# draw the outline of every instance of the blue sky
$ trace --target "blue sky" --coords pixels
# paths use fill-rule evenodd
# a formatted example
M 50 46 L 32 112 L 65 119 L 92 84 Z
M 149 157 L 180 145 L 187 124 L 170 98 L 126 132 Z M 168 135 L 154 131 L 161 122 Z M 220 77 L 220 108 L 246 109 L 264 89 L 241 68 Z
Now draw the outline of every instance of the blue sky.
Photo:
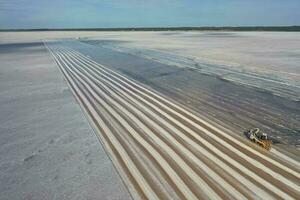
M 0 29 L 11 28 L 91 28 L 132 27 L 152 27 L 175 26 L 241 26 L 264 25 L 300 25 L 300 0 L 0 0 Z

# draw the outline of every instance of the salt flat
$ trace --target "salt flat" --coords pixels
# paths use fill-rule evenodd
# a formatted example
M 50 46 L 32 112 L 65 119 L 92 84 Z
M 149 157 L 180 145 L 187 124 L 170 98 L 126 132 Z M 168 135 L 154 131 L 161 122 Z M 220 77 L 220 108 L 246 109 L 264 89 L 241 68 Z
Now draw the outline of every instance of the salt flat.
M 71 93 L 60 72 L 50 56 L 43 43 L 38 42 L 34 43 L 24 43 L 0 45 L 0 199 L 6 200 L 21 199 L 100 199 L 131 199 L 127 190 L 92 130 Z
M 4 198 L 16 198 L 26 194 L 36 199 L 59 192 L 58 198 L 76 198 L 104 196 L 116 198 L 130 198 L 112 164 L 97 141 L 97 135 L 133 197 L 198 198 L 202 197 L 231 198 L 273 197 L 290 198 L 299 196 L 299 141 L 300 120 L 299 61 L 299 33 L 253 32 L 190 32 L 36 32 L 0 33 L 1 71 L 1 122 L 3 147 L 1 147 L 1 178 L 10 184 L 1 185 Z M 242 131 L 256 126 L 269 134 L 274 143 L 272 150 L 268 152 L 248 141 Z M 94 130 L 93 134 L 79 108 L 81 107 Z M 56 170 L 52 172 L 48 166 L 53 163 Z M 28 176 L 38 170 L 39 176 Z M 63 83 L 62 73 L 69 84 Z M 81 105 L 75 105 L 74 96 Z M 96 183 L 91 192 L 89 185 Z M 54 187 L 58 183 L 67 187 Z M 54 97 L 58 98 L 57 103 L 52 102 Z M 20 192 L 12 194 L 18 188 Z

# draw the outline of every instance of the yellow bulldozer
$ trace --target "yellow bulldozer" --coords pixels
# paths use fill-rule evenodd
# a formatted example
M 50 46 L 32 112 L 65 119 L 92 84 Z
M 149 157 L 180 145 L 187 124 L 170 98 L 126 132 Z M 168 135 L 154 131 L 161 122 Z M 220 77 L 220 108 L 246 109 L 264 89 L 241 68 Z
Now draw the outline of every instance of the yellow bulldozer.
M 268 139 L 268 135 L 265 133 L 259 130 L 261 129 L 258 128 L 253 128 L 246 132 L 246 135 L 250 140 L 259 145 L 267 150 L 270 150 L 272 145 L 272 141 Z

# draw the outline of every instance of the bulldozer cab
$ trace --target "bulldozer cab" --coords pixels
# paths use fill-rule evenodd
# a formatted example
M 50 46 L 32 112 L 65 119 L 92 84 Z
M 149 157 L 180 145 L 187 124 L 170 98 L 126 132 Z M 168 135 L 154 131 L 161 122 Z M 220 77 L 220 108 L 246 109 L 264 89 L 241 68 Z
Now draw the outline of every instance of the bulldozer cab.
M 263 140 L 268 140 L 267 134 L 265 133 L 259 132 L 261 133 L 257 134 L 258 139 Z

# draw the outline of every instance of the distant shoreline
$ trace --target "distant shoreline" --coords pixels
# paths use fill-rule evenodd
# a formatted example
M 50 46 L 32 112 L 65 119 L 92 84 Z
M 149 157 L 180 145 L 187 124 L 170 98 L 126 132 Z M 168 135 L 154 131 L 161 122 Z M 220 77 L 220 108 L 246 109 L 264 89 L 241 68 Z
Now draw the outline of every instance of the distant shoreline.
M 73 28 L 63 29 L 59 28 L 49 29 L 45 28 L 37 29 L 0 29 L 0 32 L 23 32 L 44 31 L 269 31 L 290 32 L 300 32 L 300 26 L 249 26 L 235 27 L 225 26 L 223 27 L 157 27 L 125 28 Z

